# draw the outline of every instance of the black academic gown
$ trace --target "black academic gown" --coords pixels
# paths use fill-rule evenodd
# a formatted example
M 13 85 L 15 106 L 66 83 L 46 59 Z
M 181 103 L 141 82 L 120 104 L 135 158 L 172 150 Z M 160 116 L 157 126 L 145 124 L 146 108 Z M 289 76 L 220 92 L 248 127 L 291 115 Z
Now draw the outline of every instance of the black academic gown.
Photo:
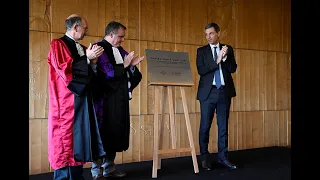
M 101 138 L 103 143 L 104 150 L 107 152 L 119 152 L 127 150 L 129 147 L 130 123 L 129 100 L 129 91 L 133 91 L 134 88 L 138 85 L 141 80 L 142 76 L 138 68 L 136 66 L 133 74 L 129 68 L 124 68 L 123 64 L 117 64 L 114 57 L 111 44 L 104 40 L 97 43 L 97 44 L 103 47 L 105 54 L 98 59 L 97 66 L 97 72 L 99 79 L 100 89 L 100 93 L 95 93 L 95 106 L 96 110 L 99 115 L 98 119 Z M 112 77 L 106 75 L 106 73 L 101 70 L 103 65 L 100 62 L 103 57 L 104 61 L 108 61 L 110 66 L 109 68 L 112 69 L 113 73 Z M 123 58 L 127 53 L 122 47 L 118 47 L 119 51 Z M 128 89 L 128 80 L 130 80 L 131 86 L 130 90 Z M 130 73 L 128 78 L 127 73 Z

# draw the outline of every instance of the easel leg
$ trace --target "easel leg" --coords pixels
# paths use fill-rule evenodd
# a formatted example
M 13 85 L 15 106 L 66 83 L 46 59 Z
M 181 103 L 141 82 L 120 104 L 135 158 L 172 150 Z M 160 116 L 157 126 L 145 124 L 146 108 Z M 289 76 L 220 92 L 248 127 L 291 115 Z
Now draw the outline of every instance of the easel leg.
M 152 178 L 157 178 L 158 161 L 159 143 L 159 115 L 159 87 L 155 87 L 155 99 L 154 120 L 154 139 L 153 156 L 153 165 Z
M 170 127 L 171 137 L 171 141 L 172 149 L 176 149 L 176 139 L 175 122 L 174 114 L 173 99 L 173 88 L 170 86 L 168 86 L 168 91 L 169 107 L 169 112 L 170 118 L 169 116 L 170 122 Z
M 164 118 L 165 114 L 166 98 L 166 92 L 167 86 L 164 86 L 160 89 L 162 89 L 162 94 L 161 92 L 162 96 L 160 101 L 161 103 L 161 112 L 160 127 L 159 144 L 159 149 L 162 149 L 163 140 L 163 136 L 161 136 L 165 133 L 163 132 L 164 130 L 164 124 L 165 126 Z M 161 154 L 159 154 L 158 157 L 158 167 L 156 168 L 161 169 Z
M 186 123 L 187 130 L 188 134 L 189 142 L 191 149 L 192 158 L 194 167 L 194 172 L 197 173 L 199 172 L 199 170 L 196 155 L 195 148 L 193 140 L 193 136 L 192 134 L 190 120 L 188 110 L 186 98 L 185 91 L 184 87 L 180 87 L 181 94 L 182 98 L 184 112 Z

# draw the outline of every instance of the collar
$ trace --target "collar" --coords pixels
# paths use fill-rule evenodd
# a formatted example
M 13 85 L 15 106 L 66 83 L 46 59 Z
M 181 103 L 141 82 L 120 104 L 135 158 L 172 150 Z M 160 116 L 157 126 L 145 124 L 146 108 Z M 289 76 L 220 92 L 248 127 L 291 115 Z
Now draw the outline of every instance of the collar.
M 71 39 L 76 43 L 77 43 L 79 42 L 75 41 L 73 37 L 66 32 L 65 35 Z
M 217 45 L 215 45 L 209 44 L 212 50 L 214 47 L 218 47 L 219 48 L 220 47 L 220 43 L 218 41 Z

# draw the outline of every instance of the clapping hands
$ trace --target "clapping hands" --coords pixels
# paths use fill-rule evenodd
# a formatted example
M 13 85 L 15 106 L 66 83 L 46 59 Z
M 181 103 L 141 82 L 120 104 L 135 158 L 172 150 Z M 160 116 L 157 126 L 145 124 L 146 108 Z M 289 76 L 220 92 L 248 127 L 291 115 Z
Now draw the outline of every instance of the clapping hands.
M 227 54 L 227 52 L 228 48 L 225 44 L 220 51 L 217 59 L 217 60 L 218 65 L 221 61 Z
M 124 68 L 128 67 L 130 64 L 130 66 L 134 66 L 140 63 L 144 58 L 144 56 L 140 57 L 138 56 L 140 55 L 134 55 L 134 51 L 131 52 L 127 55 L 124 57 L 124 63 L 123 61 L 124 67 Z
M 98 44 L 92 45 L 91 42 L 89 46 L 86 50 L 86 54 L 91 63 L 95 64 L 99 56 L 101 56 L 104 50 L 101 46 L 97 45 Z

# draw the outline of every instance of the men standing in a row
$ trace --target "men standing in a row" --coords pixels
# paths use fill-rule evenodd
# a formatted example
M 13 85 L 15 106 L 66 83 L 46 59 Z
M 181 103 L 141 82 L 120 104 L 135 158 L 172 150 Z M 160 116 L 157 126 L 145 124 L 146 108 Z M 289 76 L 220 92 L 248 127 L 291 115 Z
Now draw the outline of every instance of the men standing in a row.
M 196 62 L 198 73 L 200 77 L 198 88 L 197 97 L 200 103 L 201 115 L 199 133 L 199 141 L 202 167 L 206 170 L 212 170 L 212 164 L 209 151 L 208 152 L 209 134 L 215 111 L 217 116 L 218 134 L 218 162 L 223 166 L 231 169 L 235 169 L 238 167 L 230 162 L 229 163 L 228 154 L 228 123 L 231 98 L 236 96 L 236 93 L 232 76 L 231 74 L 235 72 L 237 68 L 237 66 L 234 55 L 233 48 L 229 45 L 219 43 L 220 29 L 216 23 L 210 23 L 205 26 L 205 30 L 206 38 L 209 44 L 197 49 L 197 53 Z
M 92 68 L 95 66 L 97 59 L 103 52 L 103 48 L 99 46 L 91 45 L 87 48 L 77 42 L 83 39 L 87 34 L 88 28 L 88 24 L 85 18 L 79 15 L 73 14 L 68 17 L 65 22 L 66 32 L 64 36 L 58 39 L 53 39 L 50 45 L 50 50 L 48 54 L 49 77 L 48 80 L 49 101 L 48 122 L 48 156 L 51 167 L 54 169 L 54 180 L 83 180 L 83 165 L 87 162 L 91 162 L 104 156 L 104 152 L 99 132 L 93 105 L 92 92 L 94 85 L 95 75 Z
M 94 103 L 98 121 L 101 137 L 106 155 L 102 162 L 102 166 L 100 166 L 99 162 L 93 162 L 91 172 L 94 180 L 103 177 L 114 177 L 119 178 L 124 177 L 126 173 L 116 170 L 114 161 L 116 156 L 116 152 L 121 152 L 127 150 L 129 146 L 130 122 L 129 101 L 132 97 L 132 91 L 140 82 L 142 78 L 142 75 L 136 65 L 140 63 L 145 57 L 139 57 L 134 55 L 134 51 L 129 53 L 122 48 L 121 44 L 124 40 L 126 28 L 125 26 L 118 22 L 112 21 L 105 27 L 105 37 L 96 44 L 104 48 L 104 53 L 98 58 L 97 65 L 97 74 L 100 87 L 99 88 L 100 92 L 94 95 Z

